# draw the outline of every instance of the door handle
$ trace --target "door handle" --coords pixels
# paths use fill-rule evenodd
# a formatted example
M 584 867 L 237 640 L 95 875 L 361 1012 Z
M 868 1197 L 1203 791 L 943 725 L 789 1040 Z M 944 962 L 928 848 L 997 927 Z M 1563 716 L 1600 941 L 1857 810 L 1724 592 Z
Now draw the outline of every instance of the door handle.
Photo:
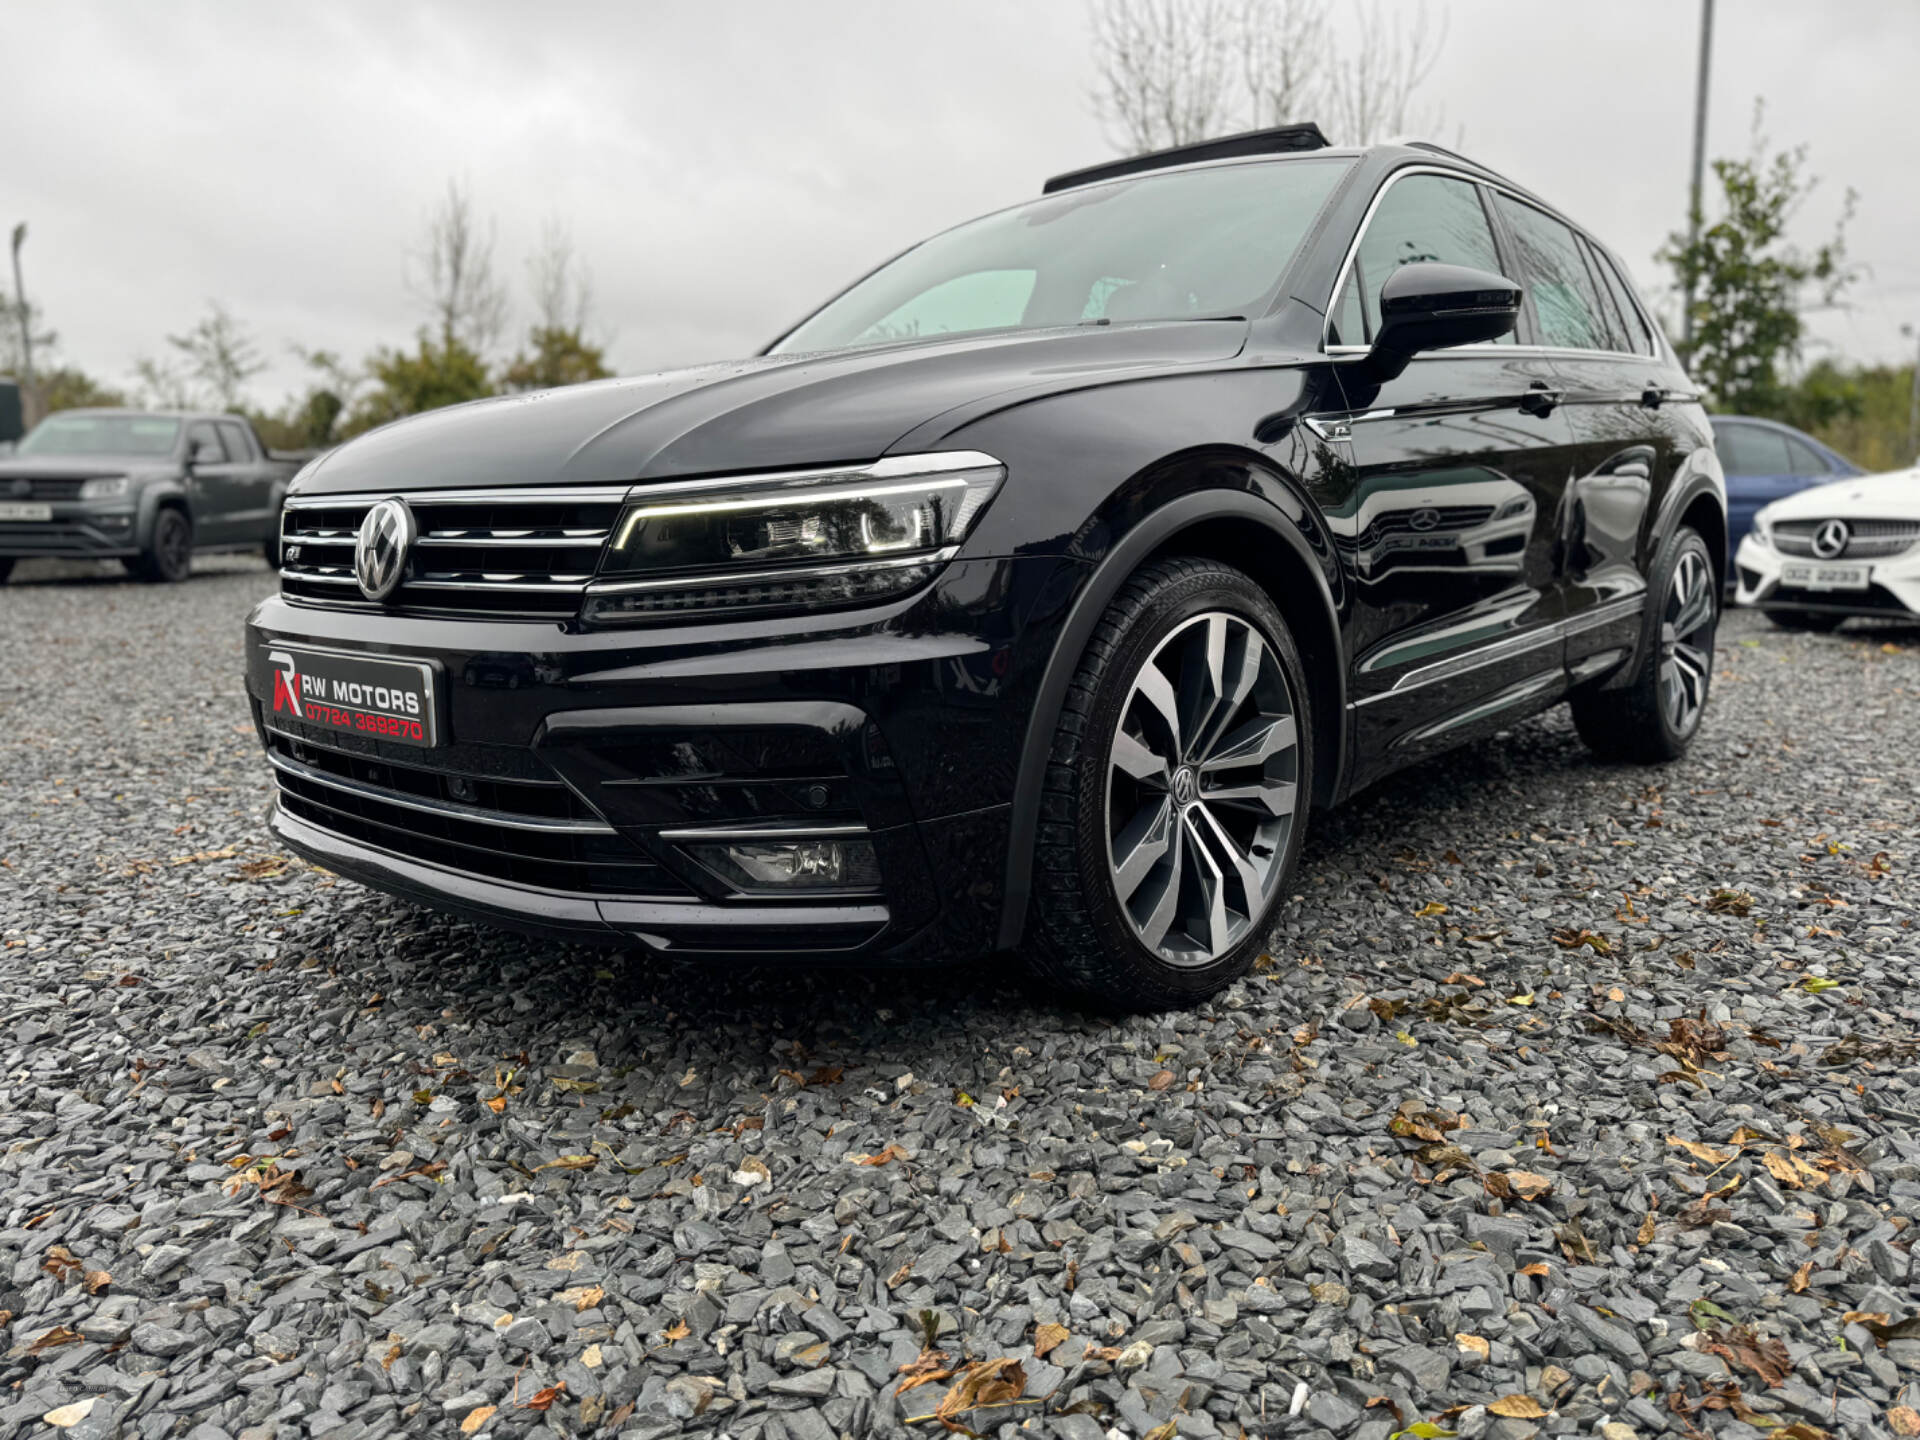
M 1519 407 L 1523 412 L 1537 416 L 1548 416 L 1562 401 L 1565 393 L 1563 389 L 1551 387 L 1543 382 L 1536 381 L 1531 383 L 1519 401 Z

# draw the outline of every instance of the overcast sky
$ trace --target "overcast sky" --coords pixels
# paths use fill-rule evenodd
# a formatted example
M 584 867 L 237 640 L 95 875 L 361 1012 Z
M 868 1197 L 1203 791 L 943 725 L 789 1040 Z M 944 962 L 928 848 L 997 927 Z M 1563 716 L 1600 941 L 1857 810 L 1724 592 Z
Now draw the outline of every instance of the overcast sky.
M 526 325 L 525 261 L 549 217 L 564 219 L 594 276 L 596 328 L 621 372 L 748 353 L 871 263 L 933 230 L 1035 193 L 1043 177 L 1113 153 L 1087 101 L 1093 78 L 1083 0 L 526 4 L 90 5 L 68 1 L 8 8 L 0 99 L 0 227 L 27 220 L 26 286 L 60 336 L 59 359 L 120 383 L 217 298 L 241 319 L 273 363 L 253 398 L 272 405 L 303 382 L 293 343 L 361 356 L 378 344 L 406 343 L 425 315 L 407 283 L 407 257 L 448 177 L 461 177 L 497 228 L 496 261 Z M 1440 136 L 1547 196 L 1614 245 L 1658 304 L 1663 278 L 1651 255 L 1684 211 L 1698 14 L 1695 0 L 1610 0 L 1604 5 L 1428 0 L 1449 22 L 1444 52 L 1421 96 L 1446 112 Z M 1799 220 L 1803 242 L 1824 238 L 1849 185 L 1861 192 L 1851 252 L 1869 271 L 1845 312 L 1816 319 L 1817 337 L 1851 359 L 1899 358 L 1902 321 L 1920 322 L 1920 165 L 1910 155 L 1920 4 L 1882 0 L 1720 0 L 1709 154 L 1743 153 L 1757 96 L 1776 143 L 1806 143 L 1822 186 Z

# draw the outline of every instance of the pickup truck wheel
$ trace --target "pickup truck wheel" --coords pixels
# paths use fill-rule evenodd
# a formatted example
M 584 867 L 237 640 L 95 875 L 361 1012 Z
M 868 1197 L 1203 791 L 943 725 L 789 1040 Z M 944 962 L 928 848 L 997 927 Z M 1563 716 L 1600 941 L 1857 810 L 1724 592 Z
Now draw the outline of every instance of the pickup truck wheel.
M 1683 526 L 1668 540 L 1648 591 L 1654 608 L 1648 643 L 1630 683 L 1618 690 L 1574 694 L 1571 709 L 1577 732 L 1598 758 L 1660 764 L 1682 756 L 1698 729 L 1709 697 L 1720 600 L 1706 544 L 1696 531 Z
M 1032 961 L 1041 975 L 1093 1005 L 1135 1012 L 1184 1007 L 1209 997 L 1247 970 L 1263 945 L 1304 834 L 1312 749 L 1303 665 L 1284 619 L 1262 588 L 1241 572 L 1211 559 L 1184 558 L 1153 563 L 1127 581 L 1093 633 L 1068 693 L 1051 750 L 1037 837 Z
M 191 523 L 185 512 L 169 505 L 156 515 L 152 534 L 147 547 L 130 567 L 138 578 L 149 582 L 173 583 L 185 580 L 190 573 L 193 543 Z

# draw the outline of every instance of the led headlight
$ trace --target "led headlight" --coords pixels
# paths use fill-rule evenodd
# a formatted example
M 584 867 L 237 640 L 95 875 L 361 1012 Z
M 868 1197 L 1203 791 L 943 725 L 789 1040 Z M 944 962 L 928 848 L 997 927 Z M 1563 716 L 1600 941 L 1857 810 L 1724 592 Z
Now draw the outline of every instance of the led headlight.
M 84 501 L 118 498 L 127 494 L 131 485 L 128 476 L 109 476 L 84 480 L 79 491 L 79 498 Z
M 1771 527 L 1771 517 L 1764 508 L 1756 514 L 1750 532 L 1761 546 L 1771 548 L 1772 544 Z
M 636 622 L 698 613 L 716 615 L 861 603 L 904 593 L 927 583 L 954 553 L 1005 476 L 1004 466 L 977 451 L 891 458 L 863 468 L 638 487 L 630 492 L 583 612 L 589 621 Z

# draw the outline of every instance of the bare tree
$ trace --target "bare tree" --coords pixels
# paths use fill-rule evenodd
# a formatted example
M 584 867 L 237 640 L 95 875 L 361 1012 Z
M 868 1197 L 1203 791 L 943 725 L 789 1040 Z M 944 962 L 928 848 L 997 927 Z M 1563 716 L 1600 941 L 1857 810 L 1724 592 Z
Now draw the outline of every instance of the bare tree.
M 1328 91 L 1329 117 L 1342 142 L 1363 145 L 1415 130 L 1434 130 L 1443 118 L 1438 109 L 1415 105 L 1415 92 L 1434 70 L 1448 30 L 1444 14 L 1436 30 L 1423 0 L 1414 6 L 1399 0 L 1389 6 L 1373 0 L 1347 12 L 1359 31 L 1352 43 L 1337 46 L 1331 57 Z
M 1092 12 L 1094 50 L 1100 77 L 1092 101 L 1118 149 L 1141 152 L 1197 141 L 1225 129 L 1235 108 L 1232 58 L 1236 16 L 1229 0 L 1099 0 Z
M 1240 55 L 1250 120 L 1257 128 L 1319 118 L 1323 111 L 1327 88 L 1328 26 L 1323 0 L 1244 0 L 1238 18 Z
M 219 408 L 233 410 L 241 404 L 247 382 L 267 367 L 256 345 L 233 315 L 217 302 L 209 302 L 209 312 L 184 335 L 168 335 L 168 344 L 182 355 L 187 386 L 208 394 Z M 152 379 L 157 380 L 160 372 L 157 368 Z M 151 378 L 143 371 L 142 380 Z
M 555 332 L 583 333 L 592 304 L 592 280 L 590 271 L 577 254 L 571 233 L 564 221 L 557 218 L 548 220 L 543 228 L 540 249 L 526 262 L 536 315 L 535 328 Z
M 494 229 L 490 221 L 483 236 L 467 187 L 450 179 L 442 202 L 428 218 L 422 251 L 414 256 L 408 281 L 429 309 L 444 350 L 450 350 L 456 342 L 478 355 L 484 355 L 500 339 L 506 324 L 507 296 L 493 272 Z
M 1091 21 L 1097 76 L 1092 102 L 1118 149 L 1137 152 L 1197 141 L 1238 128 L 1319 119 L 1337 142 L 1363 144 L 1439 122 L 1439 113 L 1416 104 L 1416 92 L 1430 75 L 1445 40 L 1445 18 L 1434 24 L 1423 0 L 1373 0 L 1336 9 L 1332 0 L 1092 0 Z

